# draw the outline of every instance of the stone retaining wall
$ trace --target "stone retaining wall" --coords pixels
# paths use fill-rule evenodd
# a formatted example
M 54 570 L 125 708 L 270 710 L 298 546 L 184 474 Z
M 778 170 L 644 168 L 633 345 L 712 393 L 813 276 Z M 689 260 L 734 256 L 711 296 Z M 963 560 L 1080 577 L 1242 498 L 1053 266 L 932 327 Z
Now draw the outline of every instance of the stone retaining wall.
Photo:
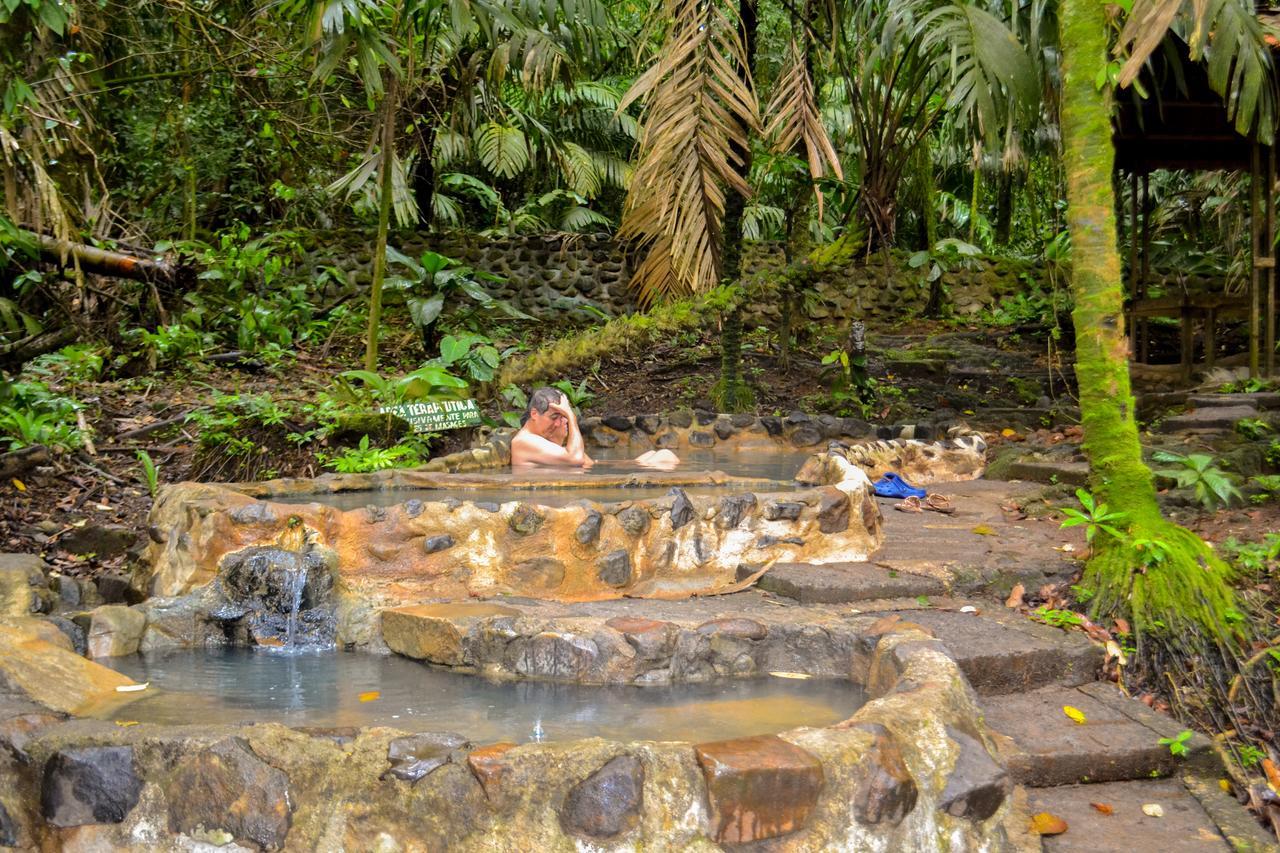
M 857 653 L 850 655 L 848 674 L 865 684 L 871 700 L 847 720 L 834 725 L 708 743 L 632 742 L 595 739 L 546 743 L 473 744 L 462 731 L 411 735 L 389 728 L 290 728 L 279 725 L 177 727 L 71 719 L 24 698 L 0 697 L 0 844 L 27 849 L 185 850 L 235 844 L 237 849 L 356 850 L 717 850 L 771 839 L 786 850 L 904 850 L 1009 849 L 1026 843 L 1026 817 L 1010 802 L 1011 781 L 986 734 L 973 692 L 945 648 L 919 626 L 864 624 Z M 14 663 L 36 674 L 62 671 L 74 653 L 19 627 L 0 625 L 0 642 L 19 649 Z
M 629 284 L 632 266 L 623 247 L 608 235 L 523 235 L 485 239 L 469 233 L 426 234 L 403 232 L 392 235 L 391 244 L 415 259 L 427 248 L 453 257 L 477 269 L 505 278 L 490 291 L 536 317 L 594 319 L 597 311 L 612 316 L 634 312 L 636 305 Z M 851 319 L 886 320 L 922 311 L 930 295 L 923 269 L 910 269 L 901 253 L 886 265 L 881 256 L 854 258 L 819 282 L 803 314 L 811 321 L 834 322 Z M 1043 281 L 1043 271 L 1021 261 L 979 259 L 969 268 L 944 272 L 948 303 L 957 315 L 975 314 L 1009 296 L 1028 290 L 1028 280 Z M 321 266 L 341 269 L 351 287 L 366 287 L 371 279 L 373 234 L 346 230 L 309 232 L 300 237 L 306 252 L 301 270 L 311 278 Z M 747 243 L 744 253 L 744 270 L 766 287 L 775 285 L 786 264 L 780 246 L 770 243 Z M 779 316 L 779 299 L 765 297 L 748 309 L 749 324 L 774 324 Z M 334 283 L 328 296 L 336 298 L 342 286 Z

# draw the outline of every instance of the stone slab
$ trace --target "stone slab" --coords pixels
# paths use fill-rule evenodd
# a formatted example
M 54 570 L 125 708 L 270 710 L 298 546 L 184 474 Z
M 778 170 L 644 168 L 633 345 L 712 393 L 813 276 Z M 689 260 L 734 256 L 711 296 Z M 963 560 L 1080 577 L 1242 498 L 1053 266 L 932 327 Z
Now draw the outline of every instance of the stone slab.
M 937 595 L 945 592 L 945 585 L 937 578 L 904 572 L 864 562 L 816 565 L 789 563 L 777 564 L 759 580 L 758 585 L 761 589 L 794 599 L 802 603 L 845 603 L 887 598 L 901 598 L 922 595 Z M 746 566 L 739 568 L 740 578 L 751 573 L 750 568 Z
M 1084 462 L 1056 462 L 1020 460 L 1010 464 L 1007 469 L 1007 478 L 1047 484 L 1062 483 L 1078 486 L 1084 486 L 1088 484 L 1089 466 Z
M 1201 408 L 1188 413 L 1167 418 L 1160 424 L 1160 431 L 1166 433 L 1186 431 L 1232 431 L 1235 423 L 1244 419 L 1258 417 L 1260 411 L 1251 405 L 1230 406 Z
M 1251 406 L 1260 409 L 1280 409 L 1280 392 L 1260 392 L 1255 393 L 1209 394 L 1194 395 L 1188 398 L 1187 403 L 1198 409 L 1218 407 Z
M 1039 787 L 1088 782 L 1110 782 L 1166 776 L 1204 758 L 1209 751 L 1208 741 L 1201 736 L 1188 742 L 1190 754 L 1181 758 L 1172 756 L 1167 746 L 1158 743 L 1159 739 L 1172 733 L 1166 727 L 1163 733 L 1137 721 L 1140 714 L 1126 713 L 1122 703 L 1143 704 L 1119 695 L 1105 701 L 1083 689 L 1053 686 L 1020 694 L 987 697 L 983 702 L 988 726 L 1010 739 L 1002 743 L 1003 756 L 1016 783 Z M 1064 714 L 1064 706 L 1074 707 L 1085 715 L 1085 723 L 1077 723 Z
M 1074 685 L 1093 681 L 1105 654 L 1079 633 L 1069 633 L 1028 621 L 1020 615 L 988 603 L 978 615 L 925 607 L 902 617 L 928 628 L 948 648 L 978 694 L 996 694 L 1033 689 L 1052 683 Z
M 1046 853 L 1205 853 L 1232 849 L 1201 805 L 1177 779 L 1163 779 L 1043 788 L 1028 791 L 1031 813 L 1048 812 L 1063 819 L 1069 825 L 1066 833 L 1041 839 Z M 1150 817 L 1143 813 L 1142 805 L 1160 804 L 1164 817 Z M 1102 803 L 1112 808 L 1112 814 L 1105 815 L 1090 804 Z

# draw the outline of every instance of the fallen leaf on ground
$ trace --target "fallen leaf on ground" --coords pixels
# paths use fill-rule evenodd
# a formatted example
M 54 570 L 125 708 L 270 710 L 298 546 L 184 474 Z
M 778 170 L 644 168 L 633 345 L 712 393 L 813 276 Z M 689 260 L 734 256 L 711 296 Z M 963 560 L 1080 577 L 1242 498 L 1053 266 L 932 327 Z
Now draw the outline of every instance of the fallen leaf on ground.
M 1043 836 L 1061 834 L 1067 831 L 1069 825 L 1062 819 L 1047 812 L 1041 812 L 1032 816 L 1032 827 L 1034 831 Z
M 25 492 L 26 488 L 25 484 L 20 480 L 15 477 L 12 481 L 15 488 L 19 491 Z
M 804 673 L 781 671 L 770 671 L 769 675 L 776 677 L 790 679 L 804 680 L 812 678 L 811 674 Z
M 126 685 L 119 685 L 115 688 L 117 692 L 125 693 L 132 692 L 137 692 L 145 690 L 149 686 L 149 682 L 143 682 L 145 683 Z
M 1097 802 L 1090 802 L 1090 806 L 1103 815 L 1109 815 L 1113 814 L 1114 809 L 1108 804 Z
M 1264 758 L 1261 763 L 1263 770 L 1269 783 L 1273 789 L 1280 789 L 1280 772 L 1273 761 L 1269 758 Z
M 1160 818 L 1164 816 L 1163 808 L 1159 804 L 1153 803 L 1149 803 L 1142 806 L 1142 810 L 1144 814 L 1151 817 Z
M 1221 778 L 1219 781 L 1219 787 L 1225 792 L 1229 794 L 1231 793 L 1231 784 L 1229 780 L 1225 778 Z
M 977 608 L 971 605 L 967 605 L 960 608 L 958 612 L 965 613 L 976 614 L 979 612 Z
M 367 702 L 374 701 L 380 698 L 380 691 L 367 691 L 359 694 L 358 698 L 360 702 Z
M 138 725 L 138 721 L 130 720 L 114 720 L 116 726 L 123 727 L 128 727 Z
M 1062 709 L 1065 715 L 1075 723 L 1083 725 L 1087 719 L 1086 715 L 1078 709 L 1072 706 L 1064 705 Z
M 972 528 L 972 532 L 976 534 L 986 536 L 995 535 L 995 530 L 989 526 L 984 524 L 980 524 Z
M 1025 593 L 1025 588 L 1023 584 L 1019 583 L 1014 585 L 1008 598 L 1005 603 L 1005 607 L 1016 608 L 1021 606 L 1023 602 L 1023 597 Z
M 1001 436 L 1008 438 L 1017 435 L 1016 429 L 1009 428 L 1005 428 L 1001 430 Z

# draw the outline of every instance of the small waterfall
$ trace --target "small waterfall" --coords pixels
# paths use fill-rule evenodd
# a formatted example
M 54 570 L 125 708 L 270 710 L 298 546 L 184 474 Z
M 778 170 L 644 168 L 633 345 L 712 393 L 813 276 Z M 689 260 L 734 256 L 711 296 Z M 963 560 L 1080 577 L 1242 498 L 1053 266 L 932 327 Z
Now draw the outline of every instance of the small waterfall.
M 288 618 L 286 636 L 284 648 L 291 650 L 294 646 L 294 639 L 297 626 L 298 616 L 307 577 L 306 567 L 304 565 L 287 572 L 288 587 L 291 598 L 291 606 Z
M 532 742 L 537 743 L 543 742 L 545 738 L 545 732 L 540 718 L 536 718 L 532 734 Z

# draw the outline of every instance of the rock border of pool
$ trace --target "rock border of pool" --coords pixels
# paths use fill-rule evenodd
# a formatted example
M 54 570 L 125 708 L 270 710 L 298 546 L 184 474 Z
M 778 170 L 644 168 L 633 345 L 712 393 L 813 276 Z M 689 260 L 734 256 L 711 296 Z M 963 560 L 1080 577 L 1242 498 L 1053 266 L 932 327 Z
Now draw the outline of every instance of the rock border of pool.
M 34 702 L 12 675 L 19 665 L 31 677 L 88 664 L 34 618 L 0 625 L 0 641 L 10 646 L 3 669 L 12 694 L 0 700 L 0 776 L 13 782 L 0 788 L 0 835 L 17 846 L 136 850 L 193 849 L 198 843 L 237 844 L 264 849 L 697 850 L 775 838 L 771 849 L 1009 849 L 1021 836 L 1026 818 L 1010 799 L 1011 782 L 983 726 L 975 694 L 945 647 L 920 625 L 886 618 L 864 630 L 848 659 L 847 676 L 866 685 L 869 701 L 848 719 L 834 725 L 712 743 L 626 742 L 597 739 L 521 744 L 471 744 L 464 733 L 407 734 L 393 729 L 294 729 L 276 724 L 206 727 L 116 723 L 66 717 Z M 81 677 L 60 681 L 81 707 L 93 706 L 94 692 L 110 697 L 115 681 Z

